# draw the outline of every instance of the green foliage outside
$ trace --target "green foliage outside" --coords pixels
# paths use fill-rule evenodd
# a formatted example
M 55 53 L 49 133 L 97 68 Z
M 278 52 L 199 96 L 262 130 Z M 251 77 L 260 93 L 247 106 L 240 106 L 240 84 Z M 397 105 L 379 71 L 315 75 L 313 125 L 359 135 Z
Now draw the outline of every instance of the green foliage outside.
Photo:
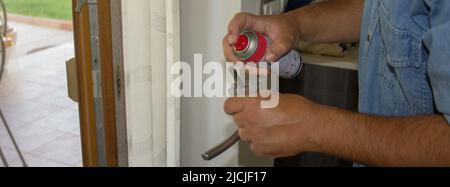
M 71 5 L 71 0 L 3 0 L 6 7 L 8 13 L 37 17 L 41 17 L 55 19 L 68 20 L 72 20 Z

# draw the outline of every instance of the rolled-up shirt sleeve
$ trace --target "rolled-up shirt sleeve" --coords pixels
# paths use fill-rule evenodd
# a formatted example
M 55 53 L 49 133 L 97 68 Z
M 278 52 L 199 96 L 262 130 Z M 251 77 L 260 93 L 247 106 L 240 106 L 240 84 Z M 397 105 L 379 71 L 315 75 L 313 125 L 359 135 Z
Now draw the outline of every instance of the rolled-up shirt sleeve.
M 443 114 L 449 124 L 450 124 L 450 18 L 450 1 L 444 0 L 425 0 L 430 12 L 429 17 L 431 29 L 427 31 L 424 37 L 423 42 L 429 53 L 428 64 L 428 70 L 430 82 L 433 90 L 433 95 L 435 102 L 436 108 L 439 113 Z

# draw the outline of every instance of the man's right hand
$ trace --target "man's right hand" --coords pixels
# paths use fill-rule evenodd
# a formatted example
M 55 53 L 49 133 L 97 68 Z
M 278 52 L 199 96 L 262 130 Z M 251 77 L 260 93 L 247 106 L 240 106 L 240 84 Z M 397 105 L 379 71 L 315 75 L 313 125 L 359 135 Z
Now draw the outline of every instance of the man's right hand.
M 224 55 L 229 62 L 237 62 L 239 61 L 233 52 L 233 46 L 237 41 L 241 30 L 246 29 L 251 29 L 255 31 L 260 32 L 268 36 L 272 40 L 272 44 L 269 49 L 267 56 L 267 62 L 276 62 L 281 57 L 288 53 L 290 50 L 296 46 L 300 39 L 300 31 L 297 29 L 300 28 L 295 21 L 295 19 L 291 19 L 288 15 L 264 16 L 260 16 L 244 13 L 237 13 L 228 25 L 228 35 L 223 40 Z

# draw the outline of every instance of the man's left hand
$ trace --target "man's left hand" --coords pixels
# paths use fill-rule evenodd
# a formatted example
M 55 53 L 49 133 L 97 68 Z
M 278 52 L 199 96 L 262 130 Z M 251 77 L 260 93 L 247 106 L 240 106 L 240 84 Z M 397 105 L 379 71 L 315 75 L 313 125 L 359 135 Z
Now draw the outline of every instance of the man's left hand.
M 275 108 L 269 109 L 261 108 L 260 104 L 263 98 L 229 98 L 225 103 L 224 107 L 227 114 L 232 115 L 235 122 L 239 128 L 239 134 L 242 140 L 250 142 L 252 151 L 256 154 L 261 156 L 280 157 L 292 156 L 305 151 L 311 151 L 315 145 L 315 141 L 317 137 L 317 133 L 321 128 L 317 125 L 320 124 L 321 106 L 310 101 L 302 97 L 294 95 L 280 95 L 280 100 L 279 105 Z

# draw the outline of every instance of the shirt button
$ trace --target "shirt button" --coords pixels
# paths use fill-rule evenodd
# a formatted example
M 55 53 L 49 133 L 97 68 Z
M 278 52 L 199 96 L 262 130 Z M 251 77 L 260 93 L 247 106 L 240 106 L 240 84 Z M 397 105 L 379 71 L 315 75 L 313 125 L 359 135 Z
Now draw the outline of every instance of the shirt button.
M 368 34 L 367 37 L 366 42 L 370 42 L 371 38 L 371 34 Z

